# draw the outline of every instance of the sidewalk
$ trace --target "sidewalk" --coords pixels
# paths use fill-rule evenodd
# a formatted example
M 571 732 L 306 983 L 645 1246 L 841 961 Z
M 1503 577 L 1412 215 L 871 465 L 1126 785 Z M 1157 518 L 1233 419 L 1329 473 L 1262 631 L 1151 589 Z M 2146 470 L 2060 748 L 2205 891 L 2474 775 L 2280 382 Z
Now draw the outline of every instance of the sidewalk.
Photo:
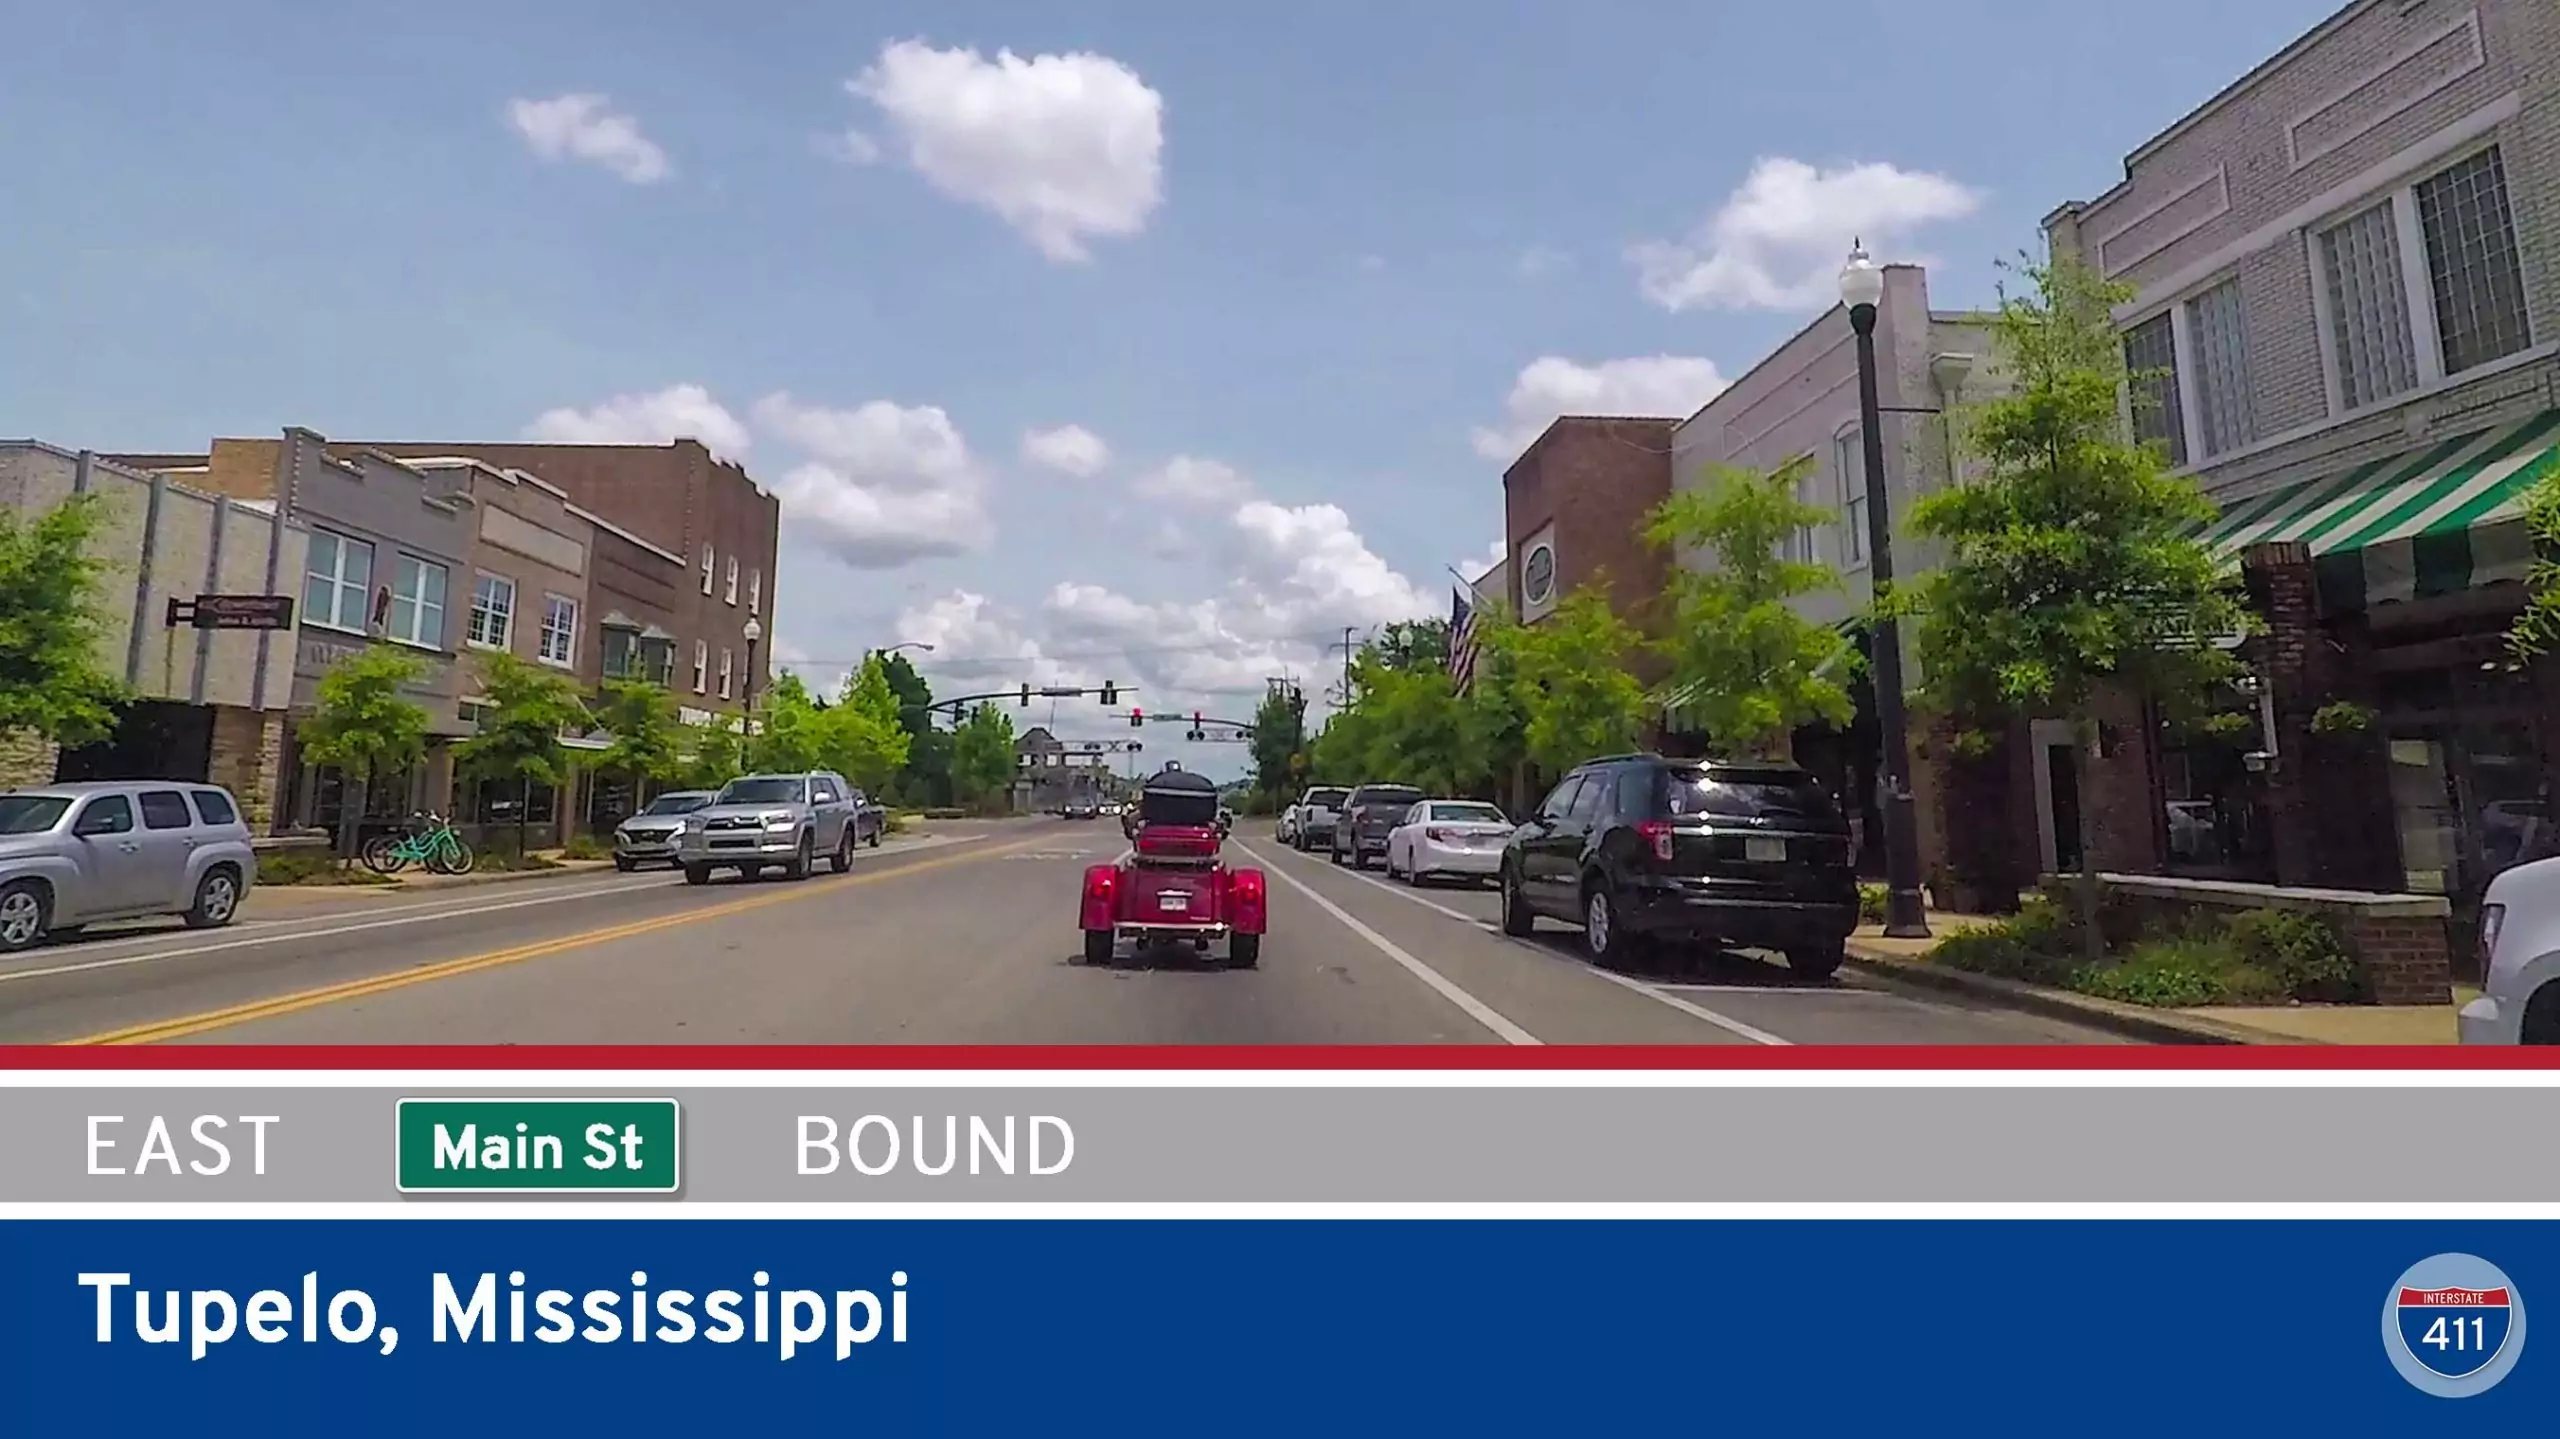
M 497 883 L 583 876 L 613 869 L 611 860 L 559 860 L 557 850 L 547 854 L 556 861 L 555 867 L 541 869 L 476 871 L 466 875 L 443 875 L 421 870 L 407 870 L 382 883 L 306 884 L 262 884 L 251 887 L 252 902 L 304 904 L 325 900 L 339 901 L 441 891 Z
M 2299 1004 L 2264 1007 L 2211 1007 L 2182 1010 L 2133 1005 L 1932 965 L 1926 957 L 1938 937 L 1993 922 L 1987 917 L 1933 912 L 1927 917 L 1934 936 L 1928 940 L 1887 939 L 1876 926 L 1863 926 L 1848 943 L 1849 965 L 1873 978 L 1963 994 L 2157 1043 L 2179 1044 L 2428 1046 L 2458 1043 L 2456 1011 L 2478 991 L 2458 987 L 2450 1005 L 2397 1007 Z

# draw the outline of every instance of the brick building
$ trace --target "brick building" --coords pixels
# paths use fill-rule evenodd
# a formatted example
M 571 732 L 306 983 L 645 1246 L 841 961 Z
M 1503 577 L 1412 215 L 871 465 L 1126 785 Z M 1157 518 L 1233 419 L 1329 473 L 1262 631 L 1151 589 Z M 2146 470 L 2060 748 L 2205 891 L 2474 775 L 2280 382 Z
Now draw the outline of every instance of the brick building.
M 2049 217 L 2051 240 L 2138 291 L 2120 314 L 2137 380 L 2136 426 L 2196 477 L 2223 512 L 2207 537 L 2246 582 L 2268 630 L 2245 651 L 2273 722 L 2234 740 L 2182 737 L 2155 714 L 2119 713 L 2102 814 L 2173 870 L 2306 884 L 2442 893 L 2461 908 L 2500 867 L 2551 850 L 2554 675 L 2509 662 L 2503 642 L 2532 556 L 2520 502 L 2560 449 L 2560 7 L 2543 0 L 2357 0 L 2129 156 L 2121 185 Z
M 1670 495 L 1672 419 L 1565 416 L 1554 421 L 1504 473 L 1508 586 L 1505 601 L 1523 621 L 1532 623 L 1550 613 L 1560 598 L 1594 583 L 1603 586 L 1615 613 L 1648 632 L 1657 628 L 1669 559 L 1640 534 L 1652 510 Z
M 1810 621 L 1846 627 L 1867 610 L 1872 597 L 1855 336 L 1845 306 L 1833 306 L 1673 430 L 1671 484 L 1682 492 L 1706 486 L 1721 466 L 1767 472 L 1809 458 L 1797 498 L 1835 518 L 1797 535 L 1794 556 L 1831 566 L 1843 579 L 1839 591 L 1805 596 L 1796 607 Z M 1901 537 L 1910 506 L 1919 496 L 1956 482 L 1959 459 L 1947 411 L 1994 392 L 1989 315 L 1931 309 L 1925 272 L 1915 266 L 1887 265 L 1876 330 L 1888 514 L 1896 526 L 1896 570 L 1906 578 L 1934 562 L 1931 548 Z M 1877 779 L 1880 749 L 1871 696 L 1859 685 L 1859 717 L 1844 734 L 1812 729 L 1797 736 L 1796 756 L 1843 796 L 1866 835 L 1880 832 Z M 1914 771 L 1925 873 L 1943 867 L 1947 826 L 1940 796 L 1942 776 L 1923 754 Z M 1675 705 L 1665 725 L 1681 735 L 1695 727 Z M 1682 552 L 1676 563 L 1711 567 L 1713 555 Z M 1861 861 L 1881 870 L 1880 848 L 1861 844 Z M 1906 673 L 1915 684 L 1922 678 L 1915 655 L 1906 654 Z

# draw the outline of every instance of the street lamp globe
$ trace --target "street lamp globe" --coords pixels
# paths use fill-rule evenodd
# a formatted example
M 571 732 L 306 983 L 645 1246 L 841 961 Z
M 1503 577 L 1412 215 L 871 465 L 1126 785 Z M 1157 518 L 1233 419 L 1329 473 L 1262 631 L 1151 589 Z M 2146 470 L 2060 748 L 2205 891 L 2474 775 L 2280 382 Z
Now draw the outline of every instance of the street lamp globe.
M 751 617 L 745 623 L 743 630 L 743 636 L 746 642 L 751 645 L 758 643 L 763 636 L 763 627 L 758 619 Z
M 1862 306 L 1873 307 L 1879 305 L 1885 291 L 1885 280 L 1882 270 L 1877 267 L 1861 242 L 1856 242 L 1840 275 L 1840 291 L 1843 303 L 1853 310 Z

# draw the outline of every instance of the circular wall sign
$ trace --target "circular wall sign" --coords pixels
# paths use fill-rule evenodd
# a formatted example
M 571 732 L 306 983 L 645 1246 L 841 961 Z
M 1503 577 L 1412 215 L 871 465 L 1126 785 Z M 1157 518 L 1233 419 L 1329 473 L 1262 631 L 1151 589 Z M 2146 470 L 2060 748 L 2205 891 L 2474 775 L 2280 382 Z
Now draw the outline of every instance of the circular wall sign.
M 1554 581 L 1555 561 L 1551 545 L 1541 544 L 1532 549 L 1526 558 L 1523 573 L 1523 602 L 1534 605 L 1545 603 L 1550 596 Z

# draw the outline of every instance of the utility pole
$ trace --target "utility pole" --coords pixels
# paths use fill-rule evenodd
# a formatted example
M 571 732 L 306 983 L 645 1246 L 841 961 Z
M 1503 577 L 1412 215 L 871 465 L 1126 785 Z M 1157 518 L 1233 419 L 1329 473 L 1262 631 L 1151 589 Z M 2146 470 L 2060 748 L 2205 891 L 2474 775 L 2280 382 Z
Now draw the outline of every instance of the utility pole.
M 1339 645 L 1328 645 L 1327 649 L 1340 648 L 1343 653 L 1343 662 L 1340 705 L 1347 709 L 1353 701 L 1353 661 L 1357 648 L 1355 637 L 1357 633 L 1356 627 L 1346 626 L 1343 631 L 1345 638 Z

